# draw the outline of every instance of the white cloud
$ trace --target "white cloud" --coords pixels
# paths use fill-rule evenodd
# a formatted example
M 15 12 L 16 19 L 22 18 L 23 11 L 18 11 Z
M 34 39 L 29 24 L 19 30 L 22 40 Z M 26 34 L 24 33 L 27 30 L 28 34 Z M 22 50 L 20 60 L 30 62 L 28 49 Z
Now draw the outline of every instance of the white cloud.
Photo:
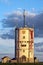
M 8 16 L 12 14 L 8 12 L 3 14 L 5 15 L 3 16 Z
M 37 37 L 35 38 L 34 39 L 34 43 L 39 43 L 43 42 L 43 38 Z
M 23 11 L 22 8 L 17 8 L 17 10 Z
M 14 20 L 18 20 L 16 21 L 20 20 L 18 17 L 14 17 Z
M 12 42 L 13 43 L 16 41 L 13 39 L 14 40 L 10 39 L 1 39 L 0 37 L 0 45 L 7 46 L 11 45 L 12 43 L 12 47 L 13 46 Z
M 1 39 L 0 37 L 0 53 L 14 53 L 15 43 L 15 41 L 11 39 Z
M 3 34 L 10 33 L 10 30 L 15 30 L 16 26 L 15 27 L 11 27 L 0 29 L 0 35 Z
M 5 16 L 15 15 L 16 14 L 18 16 L 22 15 L 22 12 L 18 10 L 15 10 L 15 11 L 4 13 Z
M 43 60 L 43 53 L 39 52 L 41 53 L 36 52 L 35 54 L 35 58 L 36 56 L 41 63 Z
M 17 10 L 12 13 L 19 15 L 17 16 L 22 15 L 22 12 L 19 10 Z
M 43 44 L 42 46 L 35 46 L 34 48 L 34 52 L 35 54 L 34 55 L 40 60 L 38 61 L 43 61 L 43 50 L 42 52 L 43 48 Z M 43 38 L 36 37 L 34 40 L 35 45 L 36 44 L 40 44 L 39 43 L 43 42 Z
M 5 16 L 9 16 L 13 14 L 15 15 L 16 14 L 18 16 L 23 16 L 23 10 L 21 9 L 17 9 L 17 10 L 10 12 L 4 13 Z M 33 13 L 29 11 L 26 11 L 25 9 L 25 14 L 26 16 L 30 16 L 33 17 L 37 15 L 38 14 Z
M 36 14 L 28 11 L 25 11 L 25 15 L 27 16 L 31 16 L 32 17 L 36 16 Z
M 32 12 L 35 12 L 36 11 L 35 8 L 32 8 Z

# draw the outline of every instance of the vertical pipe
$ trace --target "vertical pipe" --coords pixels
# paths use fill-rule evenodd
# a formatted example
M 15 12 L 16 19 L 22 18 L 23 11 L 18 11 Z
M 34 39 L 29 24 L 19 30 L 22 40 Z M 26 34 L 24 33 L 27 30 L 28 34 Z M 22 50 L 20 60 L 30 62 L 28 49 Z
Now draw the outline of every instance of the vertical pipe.
M 16 28 L 15 30 L 15 60 L 16 58 Z
M 18 36 L 17 38 L 18 34 L 18 29 L 16 27 L 15 32 L 15 57 L 17 60 L 16 56 L 17 58 L 17 46 L 18 42 L 17 44 L 18 40 Z

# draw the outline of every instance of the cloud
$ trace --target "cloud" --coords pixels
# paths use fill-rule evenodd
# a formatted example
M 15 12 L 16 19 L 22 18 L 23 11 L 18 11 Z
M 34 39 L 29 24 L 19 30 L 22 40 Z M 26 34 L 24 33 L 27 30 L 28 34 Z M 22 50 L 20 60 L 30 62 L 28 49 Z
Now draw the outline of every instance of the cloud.
M 35 37 L 43 37 L 43 13 L 36 14 L 28 11 L 25 11 L 25 17 L 26 25 L 29 27 L 33 27 L 34 25 L 34 31 Z M 14 11 L 8 14 L 5 19 L 2 20 L 2 21 L 3 28 L 7 28 L 16 27 L 14 26 L 19 27 L 23 27 L 23 21 L 24 23 L 23 15 L 23 11 L 17 10 L 15 11 Z M 8 34 L 8 36 L 9 36 L 9 35 Z
M 35 38 L 34 41 L 34 48 L 36 53 L 39 52 L 43 52 L 43 38 Z
M 38 48 L 35 49 L 37 53 L 38 52 L 43 52 L 43 48 L 38 47 Z
M 25 11 L 25 16 L 32 17 L 36 16 L 36 14 L 28 11 Z
M 43 47 L 43 42 L 39 42 L 41 43 L 36 43 L 34 44 L 36 48 L 37 47 Z
M 21 8 L 17 8 L 17 10 L 23 12 L 23 9 Z
M 34 40 L 34 53 L 35 57 L 36 57 L 40 60 L 38 61 L 43 61 L 43 57 L 42 59 L 43 53 L 43 36 L 42 38 L 38 37 L 35 37 Z
M 0 38 L 0 61 L 2 57 L 7 56 L 11 58 L 14 58 L 15 56 L 15 41 L 12 39 L 5 39 L 7 40 L 3 39 Z
M 5 21 L 3 22 L 5 27 L 11 27 L 13 26 L 14 28 L 15 24 L 18 28 L 18 26 L 21 27 L 23 26 L 23 19 L 24 21 L 23 17 L 24 19 L 23 15 L 23 11 L 17 10 L 14 11 L 10 13 L 5 13 L 6 19 L 2 21 Z M 25 11 L 25 20 L 28 22 L 25 24 L 29 25 L 28 26 L 32 24 L 33 27 L 34 23 L 34 18 L 37 14 L 27 11 Z M 29 24 L 27 24 L 27 23 L 28 23 Z M 12 24 L 12 25 L 11 26 L 11 24 Z M 19 26 L 19 24 L 20 24 L 20 25 Z M 9 26 L 7 26 L 7 25 L 8 25 Z
M 4 40 L 6 39 L 1 39 L 0 37 L 0 53 L 14 53 L 14 49 L 15 43 L 14 45 L 14 40 L 10 39 L 11 40 L 8 39 Z
M 39 43 L 43 43 L 43 37 L 35 37 L 34 39 L 34 43 L 38 44 Z
M 32 8 L 33 13 L 35 10 L 35 8 Z
M 42 53 L 36 52 L 35 55 L 35 57 L 37 57 L 39 61 L 39 62 L 43 62 L 43 51 Z
M 0 29 L 0 38 L 5 39 L 14 39 L 15 37 L 15 32 L 14 34 L 15 28 L 2 28 L 4 29 Z
M 9 16 L 14 14 L 15 16 L 15 14 L 19 16 L 20 15 L 22 15 L 22 12 L 20 10 L 16 10 L 10 13 L 8 13 L 8 17 Z M 7 13 L 6 12 L 6 14 L 7 14 Z
M 43 48 L 38 47 L 40 48 L 36 48 L 35 47 L 34 52 L 35 57 L 37 57 L 41 63 L 43 60 Z
M 5 17 L 6 15 L 9 16 L 15 14 L 13 15 L 23 16 L 23 10 L 21 8 L 17 8 L 18 9 L 9 13 L 8 11 L 8 13 L 4 13 Z M 28 16 L 35 16 L 36 14 L 29 11 L 26 11 L 25 9 L 25 15 Z

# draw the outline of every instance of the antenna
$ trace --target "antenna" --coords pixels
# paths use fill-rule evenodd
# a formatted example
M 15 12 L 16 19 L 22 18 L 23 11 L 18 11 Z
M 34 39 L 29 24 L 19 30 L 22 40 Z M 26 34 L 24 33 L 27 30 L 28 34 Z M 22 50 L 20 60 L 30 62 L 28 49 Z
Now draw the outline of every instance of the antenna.
M 24 26 L 22 27 L 25 27 L 25 8 L 23 12 L 24 22 Z

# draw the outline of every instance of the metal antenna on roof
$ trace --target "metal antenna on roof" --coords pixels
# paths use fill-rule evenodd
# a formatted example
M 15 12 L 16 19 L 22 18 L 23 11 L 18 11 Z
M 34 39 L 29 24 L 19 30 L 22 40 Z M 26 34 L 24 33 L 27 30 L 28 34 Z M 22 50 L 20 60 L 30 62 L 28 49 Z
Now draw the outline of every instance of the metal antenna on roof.
M 24 22 L 24 26 L 22 27 L 25 27 L 25 8 L 23 12 Z

